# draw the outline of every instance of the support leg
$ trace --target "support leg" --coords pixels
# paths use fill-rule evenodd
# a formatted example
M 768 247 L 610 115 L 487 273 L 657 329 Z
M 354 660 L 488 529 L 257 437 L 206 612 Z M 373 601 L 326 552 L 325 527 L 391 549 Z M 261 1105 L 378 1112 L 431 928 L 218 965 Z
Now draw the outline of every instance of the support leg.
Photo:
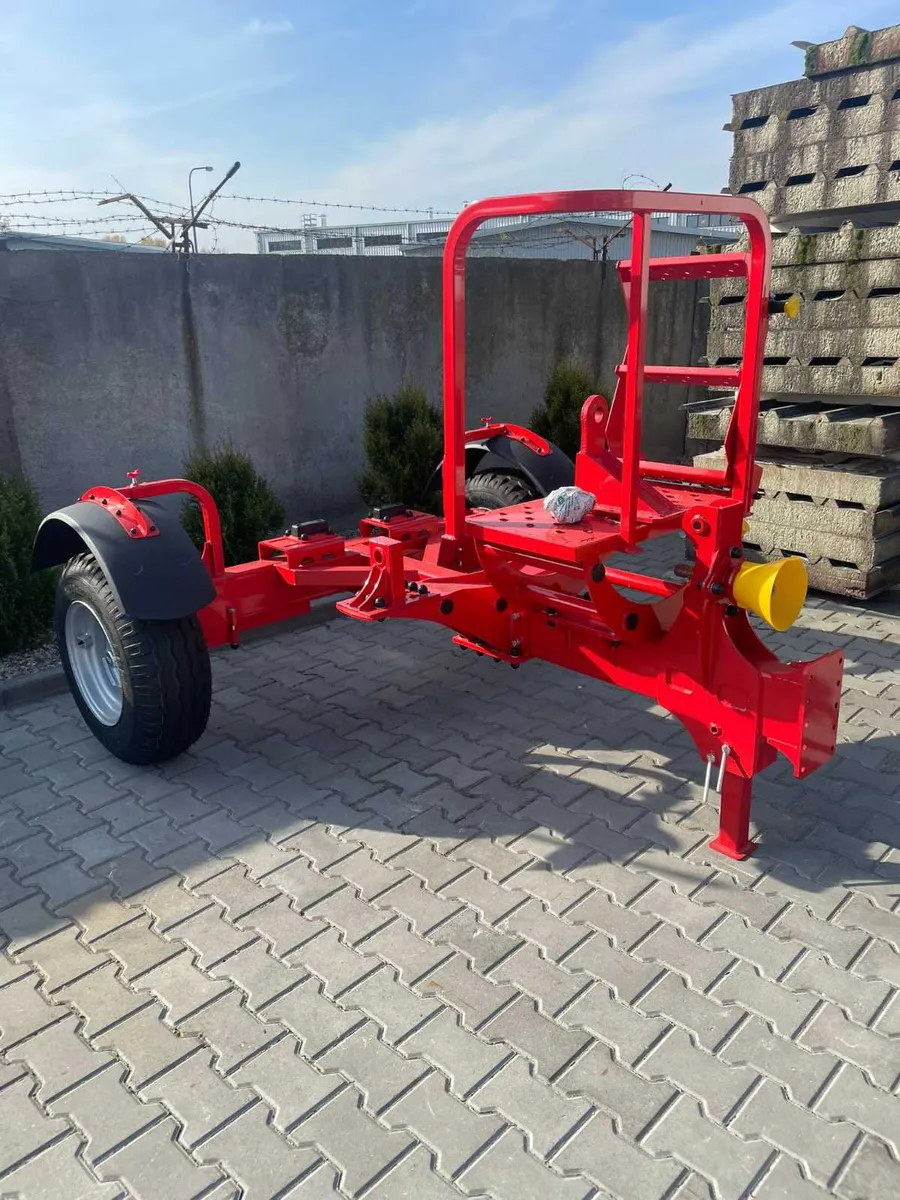
M 756 843 L 749 839 L 749 825 L 752 791 L 752 780 L 726 771 L 724 778 L 720 800 L 720 823 L 718 836 L 710 842 L 710 849 L 736 860 L 741 860 L 749 856 L 756 848 Z

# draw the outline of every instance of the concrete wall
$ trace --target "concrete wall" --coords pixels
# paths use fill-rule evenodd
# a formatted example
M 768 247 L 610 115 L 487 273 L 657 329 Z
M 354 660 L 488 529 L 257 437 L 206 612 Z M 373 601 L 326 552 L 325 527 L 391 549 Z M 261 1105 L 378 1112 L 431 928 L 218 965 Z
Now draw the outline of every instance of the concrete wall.
M 847 224 L 837 232 L 802 235 L 796 232 L 774 240 L 772 294 L 797 294 L 802 298 L 799 316 L 793 320 L 777 314 L 770 321 L 763 377 L 763 390 L 776 393 L 900 397 L 900 227 L 857 229 Z M 741 351 L 746 281 L 731 277 L 711 282 L 711 310 L 708 352 L 711 363 L 723 365 Z
M 361 428 L 365 400 L 377 392 L 393 392 L 407 375 L 441 404 L 439 262 L 417 260 L 290 256 L 204 256 L 185 264 L 162 256 L 49 253 L 0 255 L 0 468 L 19 467 L 34 479 L 48 507 L 70 502 L 91 483 L 124 483 L 127 470 L 140 467 L 145 479 L 177 474 L 188 451 L 227 438 L 250 453 L 286 502 L 292 520 L 344 510 L 357 504 L 356 480 L 362 465 Z M 555 362 L 568 355 L 584 361 L 608 387 L 625 342 L 625 317 L 618 280 L 595 263 L 488 260 L 470 265 L 468 305 L 468 412 L 474 423 L 483 415 L 527 422 Z M 698 305 L 705 285 L 664 284 L 651 293 L 649 362 L 696 363 L 705 348 L 708 305 Z M 645 407 L 645 453 L 674 460 L 683 454 L 686 389 L 672 387 L 648 395 Z
M 733 97 L 734 146 L 730 172 L 730 190 L 751 195 L 770 215 L 776 227 L 788 228 L 793 222 L 806 229 L 822 223 L 822 211 L 850 213 L 857 209 L 900 204 L 900 174 L 894 165 L 900 158 L 900 102 L 895 98 L 900 86 L 900 62 L 840 73 L 823 79 L 802 79 L 741 93 Z M 886 215 L 885 221 L 896 220 L 896 216 Z

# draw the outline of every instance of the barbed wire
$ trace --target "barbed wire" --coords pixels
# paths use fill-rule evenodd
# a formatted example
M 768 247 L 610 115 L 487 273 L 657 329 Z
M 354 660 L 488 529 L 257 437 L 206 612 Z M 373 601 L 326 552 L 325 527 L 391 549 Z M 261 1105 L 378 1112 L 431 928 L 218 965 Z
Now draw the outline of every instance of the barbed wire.
M 250 202 L 301 205 L 313 208 L 333 208 L 371 212 L 412 213 L 435 217 L 444 216 L 456 216 L 458 211 L 444 210 L 433 208 L 385 206 L 384 205 L 334 202 L 318 200 L 255 196 L 227 193 L 223 193 L 221 198 Z
M 63 203 L 82 200 L 88 200 L 98 197 L 108 197 L 118 193 L 90 190 L 71 190 L 35 191 L 0 194 L 0 203 L 4 206 L 28 201 L 37 204 Z
M 118 215 L 114 214 L 108 214 L 101 217 L 64 217 L 23 212 L 5 214 L 3 220 L 7 221 L 23 219 L 36 221 L 46 225 L 76 224 L 100 226 L 135 221 L 135 213 L 133 209 L 131 213 Z
M 393 206 L 352 203 L 273 196 L 254 196 L 230 193 L 222 193 L 219 198 L 245 202 L 305 206 L 312 208 L 330 208 L 372 212 L 415 214 L 437 217 L 458 215 L 455 210 L 442 210 L 433 207 L 427 208 L 412 206 Z M 0 193 L 0 204 L 6 205 L 24 201 L 46 204 L 110 198 L 122 194 L 111 190 L 89 189 L 48 189 L 6 193 Z M 135 192 L 138 198 L 159 206 L 186 211 L 186 206 Z
M 71 227 L 55 227 L 51 229 L 37 223 L 23 223 L 5 230 L 0 230 L 0 238 L 14 236 L 18 233 L 26 232 L 31 233 L 42 233 L 48 236 L 79 236 L 83 235 L 87 238 L 101 240 L 106 236 L 115 236 L 135 233 L 145 236 L 152 234 L 158 237 L 158 233 L 150 225 L 119 227 L 113 229 L 101 229 L 93 228 L 85 230 L 78 226 L 77 222 L 73 222 Z

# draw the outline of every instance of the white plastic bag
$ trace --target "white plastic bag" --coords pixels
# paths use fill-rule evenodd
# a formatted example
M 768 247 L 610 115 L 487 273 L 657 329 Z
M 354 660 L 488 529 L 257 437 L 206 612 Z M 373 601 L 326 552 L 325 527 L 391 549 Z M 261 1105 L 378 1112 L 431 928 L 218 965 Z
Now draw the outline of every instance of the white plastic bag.
M 563 524 L 576 524 L 592 511 L 596 499 L 593 494 L 573 486 L 566 486 L 554 490 L 544 498 L 544 507 L 551 515 L 556 522 Z

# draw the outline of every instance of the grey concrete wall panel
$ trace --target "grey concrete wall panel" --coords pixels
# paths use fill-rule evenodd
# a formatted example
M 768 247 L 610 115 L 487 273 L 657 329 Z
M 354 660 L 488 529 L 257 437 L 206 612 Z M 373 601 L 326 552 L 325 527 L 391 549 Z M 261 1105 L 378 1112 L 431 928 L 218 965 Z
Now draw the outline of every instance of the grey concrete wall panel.
M 406 377 L 424 388 L 436 407 L 442 403 L 440 262 L 413 259 L 315 256 L 203 256 L 186 263 L 163 256 L 63 252 L 0 255 L 0 468 L 19 465 L 33 478 L 48 508 L 70 503 L 92 483 L 126 483 L 126 471 L 139 466 L 146 479 L 177 475 L 188 451 L 228 439 L 251 456 L 282 497 L 292 519 L 342 512 L 358 505 L 357 480 L 363 464 L 362 415 L 369 396 L 396 391 Z M 482 415 L 527 423 L 556 361 L 569 357 L 582 361 L 609 390 L 626 341 L 626 314 L 616 273 L 592 262 L 476 260 L 470 265 L 468 301 L 468 418 L 476 425 Z M 696 365 L 704 351 L 709 312 L 706 283 L 654 285 L 648 334 L 648 361 Z M 645 405 L 645 453 L 654 458 L 677 460 L 684 450 L 686 387 L 649 388 Z

